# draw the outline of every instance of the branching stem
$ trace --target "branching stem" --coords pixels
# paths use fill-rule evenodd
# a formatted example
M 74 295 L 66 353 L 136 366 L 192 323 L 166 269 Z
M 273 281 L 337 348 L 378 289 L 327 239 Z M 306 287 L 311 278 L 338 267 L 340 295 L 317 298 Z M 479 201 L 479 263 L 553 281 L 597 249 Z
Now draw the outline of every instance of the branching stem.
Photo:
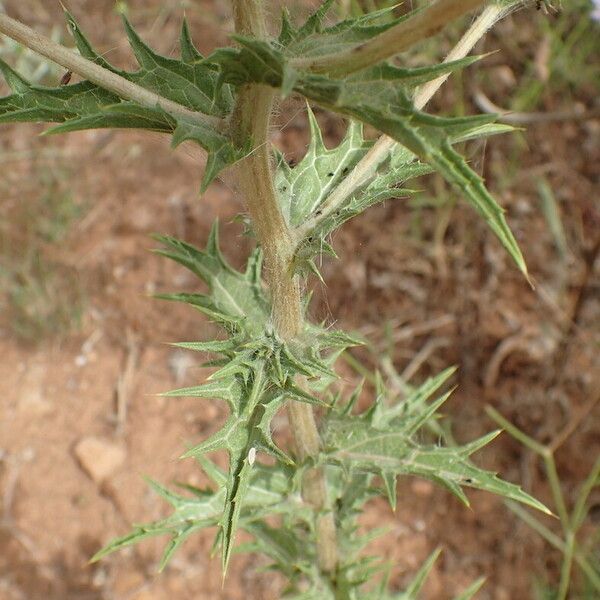
M 149 108 L 159 107 L 175 117 L 185 117 L 193 121 L 214 127 L 219 129 L 223 124 L 222 119 L 194 111 L 182 105 L 167 99 L 128 80 L 114 72 L 108 70 L 44 36 L 22 23 L 4 14 L 0 14 L 0 33 L 4 34 L 28 48 L 101 87 L 116 94 L 123 99 L 130 100 Z
M 397 143 L 394 139 L 383 134 L 364 157 L 347 176 L 331 193 L 319 207 L 320 214 L 309 219 L 293 231 L 293 236 L 296 244 L 300 244 L 305 237 L 323 221 L 336 211 L 345 200 L 363 185 L 369 181 L 379 166 L 387 157 Z M 484 10 L 445 58 L 445 62 L 458 60 L 468 55 L 475 45 L 495 23 L 503 17 L 509 9 L 505 6 L 496 4 L 488 7 Z M 424 107 L 448 78 L 450 74 L 445 74 L 425 84 L 417 90 L 414 99 L 415 107 L 420 110 Z

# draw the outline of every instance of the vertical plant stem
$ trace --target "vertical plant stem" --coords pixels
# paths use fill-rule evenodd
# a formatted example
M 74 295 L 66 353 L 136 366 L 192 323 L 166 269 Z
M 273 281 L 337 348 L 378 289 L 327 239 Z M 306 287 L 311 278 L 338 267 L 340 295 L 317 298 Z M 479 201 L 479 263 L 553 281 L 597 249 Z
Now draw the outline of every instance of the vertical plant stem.
M 244 195 L 257 237 L 265 255 L 266 275 L 271 295 L 273 325 L 279 337 L 290 342 L 302 332 L 303 324 L 301 297 L 299 282 L 293 271 L 294 245 L 290 231 L 281 212 L 273 183 L 270 146 L 268 141 L 269 125 L 275 91 L 266 86 L 251 84 L 240 89 L 232 124 L 232 134 L 238 144 L 244 144 L 250 137 L 253 150 L 238 166 L 238 176 L 240 189 Z M 302 498 L 312 506 L 316 513 L 317 552 L 320 570 L 330 574 L 336 571 L 337 560 L 337 544 L 334 518 L 329 505 L 324 472 L 322 468 L 311 468 L 306 472 L 302 485 Z M 289 407 L 289 422 L 299 457 L 302 462 L 316 458 L 320 450 L 320 440 L 312 407 L 305 403 L 291 401 Z M 261 38 L 267 33 L 260 0 L 233 0 L 234 18 L 237 32 Z

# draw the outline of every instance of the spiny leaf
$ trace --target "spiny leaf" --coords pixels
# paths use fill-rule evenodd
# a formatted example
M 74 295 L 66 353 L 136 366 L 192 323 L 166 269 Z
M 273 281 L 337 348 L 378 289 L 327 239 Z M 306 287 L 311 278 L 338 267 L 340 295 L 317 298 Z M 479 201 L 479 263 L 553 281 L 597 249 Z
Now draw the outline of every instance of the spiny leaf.
M 283 11 L 281 32 L 278 39 L 286 54 L 292 56 L 317 56 L 323 54 L 331 54 L 347 49 L 383 32 L 403 20 L 406 17 L 394 18 L 393 13 L 394 7 L 385 8 L 354 18 L 345 20 L 331 26 L 324 26 L 324 20 L 333 2 L 329 0 L 321 5 L 306 21 L 302 26 L 296 28 L 291 24 L 287 11 Z
M 180 500 L 175 505 L 170 499 L 169 502 L 175 507 L 172 515 L 163 520 L 148 524 L 134 526 L 133 530 L 128 534 L 112 541 L 93 556 L 91 560 L 94 562 L 109 554 L 128 546 L 135 544 L 149 537 L 171 535 L 172 545 L 166 549 L 161 564 L 161 569 L 171 556 L 174 549 L 194 530 L 215 526 L 221 513 L 226 490 L 221 490 L 215 493 L 208 492 L 202 497 L 196 496 L 192 498 L 177 496 Z M 165 489 L 153 482 L 152 487 L 165 498 Z
M 344 138 L 337 147 L 328 150 L 324 145 L 321 132 L 312 110 L 308 108 L 311 139 L 307 153 L 295 167 L 290 167 L 283 157 L 279 155 L 275 177 L 275 185 L 283 214 L 291 227 L 299 227 L 312 218 L 317 222 L 306 234 L 296 254 L 297 267 L 301 272 L 306 265 L 312 264 L 313 257 L 322 254 L 336 255 L 325 239 L 342 224 L 373 205 L 389 199 L 410 195 L 411 191 L 399 187 L 408 180 L 430 172 L 431 168 L 418 162 L 413 154 L 401 146 L 397 146 L 364 180 L 362 185 L 356 186 L 352 193 L 338 203 L 335 212 L 323 215 L 324 206 L 330 195 L 343 181 L 374 144 L 364 139 L 361 125 L 351 122 Z
M 503 210 L 489 193 L 482 180 L 468 165 L 462 156 L 452 148 L 451 138 L 461 136 L 489 122 L 489 116 L 455 119 L 433 117 L 415 109 L 403 85 L 404 74 L 394 67 L 388 65 L 364 71 L 346 80 L 335 81 L 310 75 L 299 79 L 295 89 L 309 98 L 332 110 L 370 124 L 399 142 L 425 163 L 430 164 L 458 189 L 485 219 L 523 273 L 527 273 L 523 257 L 503 215 Z
M 247 526 L 246 530 L 254 536 L 255 541 L 247 547 L 248 551 L 264 554 L 275 561 L 277 568 L 291 579 L 297 576 L 298 571 L 306 570 L 310 563 L 306 558 L 306 554 L 309 547 L 298 539 L 296 532 L 270 526 L 266 523 L 257 520 Z
M 525 263 L 517 243 L 503 215 L 503 210 L 487 190 L 482 179 L 468 165 L 462 156 L 451 147 L 452 139 L 461 137 L 493 121 L 495 116 L 485 115 L 471 117 L 449 118 L 433 116 L 416 109 L 412 102 L 412 89 L 417 85 L 470 64 L 479 57 L 472 57 L 427 67 L 408 69 L 383 63 L 339 80 L 323 75 L 299 72 L 292 67 L 284 54 L 265 41 L 238 39 L 243 48 L 237 50 L 231 49 L 225 54 L 214 54 L 208 59 L 220 67 L 222 80 L 238 85 L 251 82 L 267 84 L 279 88 L 284 96 L 293 90 L 330 110 L 371 125 L 396 140 L 424 163 L 429 164 L 455 186 L 484 218 L 523 273 L 527 274 Z
M 174 512 L 168 517 L 154 523 L 135 526 L 130 533 L 114 540 L 102 549 L 91 559 L 94 562 L 113 552 L 137 543 L 147 538 L 166 535 L 170 536 L 170 540 L 164 550 L 159 569 L 162 570 L 182 543 L 194 532 L 218 525 L 222 520 L 227 488 L 220 484 L 215 492 L 188 487 L 193 492 L 193 496 L 184 496 L 174 493 L 150 479 L 149 484 L 155 492 L 172 506 Z M 299 508 L 293 504 L 289 504 L 288 497 L 292 489 L 290 477 L 283 470 L 256 464 L 250 475 L 246 492 L 245 507 L 238 516 L 238 521 L 243 528 L 270 512 L 293 512 Z M 213 480 L 221 481 L 222 472 L 210 460 L 200 459 L 202 465 Z
M 187 303 L 196 308 L 224 327 L 231 338 L 215 342 L 184 342 L 176 345 L 183 348 L 223 353 L 229 358 L 211 378 L 221 378 L 240 371 L 249 371 L 253 362 L 260 357 L 268 366 L 268 372 L 278 386 L 288 391 L 293 391 L 286 387 L 296 374 L 302 374 L 308 377 L 336 377 L 331 369 L 332 361 L 339 352 L 351 346 L 361 344 L 362 340 L 356 336 L 311 323 L 307 320 L 304 330 L 293 343 L 285 343 L 277 338 L 271 327 L 271 309 L 261 277 L 262 265 L 262 254 L 258 249 L 251 254 L 244 272 L 236 271 L 226 260 L 219 247 L 217 222 L 212 229 L 205 249 L 201 250 L 186 242 L 167 236 L 154 236 L 164 246 L 156 252 L 181 264 L 202 280 L 209 288 L 207 293 L 192 293 L 158 294 L 159 298 Z
M 102 107 L 114 105 L 119 102 L 119 98 L 110 92 L 102 89 L 89 82 L 83 82 L 67 86 L 52 88 L 31 85 L 4 62 L 0 59 L 0 69 L 13 94 L 0 99 L 0 122 L 61 122 L 82 115 L 97 114 Z
M 182 61 L 189 64 L 201 61 L 204 57 L 197 49 L 194 44 L 192 39 L 187 20 L 184 17 L 180 37 L 180 48 Z
M 397 501 L 396 478 L 396 473 L 388 471 L 382 471 L 382 478 L 384 483 L 384 487 L 389 504 L 393 511 L 397 510 L 396 509 Z
M 445 384 L 456 371 L 457 367 L 449 367 L 438 374 L 426 380 L 425 382 L 408 394 L 406 398 L 399 402 L 388 407 L 386 414 L 386 419 L 391 420 L 397 418 L 401 418 L 405 419 L 417 414 L 421 414 L 427 405 L 426 402 L 433 394 Z
M 180 342 L 169 344 L 179 348 L 198 352 L 217 353 L 228 353 L 235 349 L 236 345 L 236 339 L 217 340 L 202 342 Z
M 220 377 L 213 382 L 199 386 L 177 390 L 164 395 L 171 396 L 189 395 L 206 397 L 217 396 L 227 400 L 230 407 L 230 414 L 224 425 L 213 435 L 186 451 L 183 457 L 200 456 L 206 453 L 221 449 L 226 450 L 229 455 L 229 465 L 223 511 L 219 520 L 223 547 L 222 558 L 223 570 L 225 574 L 230 559 L 242 509 L 247 500 L 248 488 L 254 468 L 255 455 L 259 449 L 285 462 L 291 462 L 283 452 L 277 448 L 271 437 L 270 424 L 276 413 L 286 400 L 284 396 L 272 394 L 267 388 L 266 367 L 264 360 L 257 358 L 245 365 L 249 375 L 243 378 L 236 372 L 220 370 Z
M 293 227 L 299 226 L 316 210 L 349 170 L 353 168 L 366 153 L 373 143 L 363 140 L 362 126 L 358 124 L 350 124 L 346 136 L 335 149 L 329 150 L 324 145 L 321 132 L 312 110 L 308 106 L 308 113 L 311 137 L 308 149 L 302 160 L 292 169 L 281 156 L 275 176 L 275 186 L 278 192 L 282 211 L 289 225 Z
M 515 485 L 499 479 L 495 474 L 477 467 L 470 461 L 469 457 L 494 439 L 499 432 L 493 432 L 462 446 L 444 447 L 421 444 L 414 438 L 418 428 L 431 418 L 434 412 L 447 399 L 448 393 L 430 404 L 422 403 L 418 410 L 414 410 L 409 418 L 398 418 L 398 411 L 384 403 L 385 393 L 380 393 L 373 405 L 362 414 L 354 416 L 341 411 L 330 416 L 325 423 L 323 460 L 329 463 L 338 464 L 348 469 L 378 474 L 384 478 L 388 495 L 393 502 L 393 493 L 390 489 L 393 475 L 411 474 L 423 477 L 442 484 L 459 497 L 464 503 L 469 503 L 461 487 L 472 487 L 488 491 L 526 504 L 549 514 L 546 507 Z M 423 386 L 423 395 L 439 386 L 450 375 L 446 372 Z
M 237 403 L 242 392 L 242 386 L 240 382 L 234 378 L 229 379 L 217 380 L 197 386 L 182 388 L 165 392 L 159 395 L 166 397 L 187 397 L 216 398 L 225 400 L 230 404 Z
M 177 103 L 202 113 L 217 116 L 225 116 L 230 113 L 233 107 L 233 98 L 230 89 L 219 84 L 217 75 L 201 61 L 190 62 L 162 56 L 154 52 L 139 36 L 128 20 L 124 16 L 123 21 L 130 44 L 141 70 L 129 75 L 131 80 Z
M 432 552 L 432 553 L 426 560 L 420 568 L 408 587 L 402 595 L 401 598 L 411 599 L 418 597 L 427 578 L 439 556 L 441 553 L 441 549 L 439 548 Z
M 466 590 L 455 597 L 455 600 L 471 600 L 475 595 L 483 586 L 486 578 L 482 577 L 473 582 Z
M 306 270 L 304 265 L 310 265 L 314 256 L 329 251 L 325 238 L 342 224 L 373 205 L 392 198 L 410 196 L 413 192 L 400 186 L 411 179 L 432 172 L 432 167 L 417 160 L 415 154 L 401 145 L 394 146 L 386 157 L 367 174 L 363 176 L 362 185 L 355 185 L 351 194 L 338 202 L 334 213 L 322 215 L 323 210 L 330 195 L 343 181 L 347 176 L 354 176 L 351 172 L 372 146 L 372 142 L 365 141 L 362 135 L 362 127 L 352 120 L 345 137 L 337 147 L 328 150 L 323 143 L 322 134 L 310 107 L 308 111 L 311 139 L 307 153 L 296 166 L 290 167 L 282 156 L 278 158 L 275 183 L 283 213 L 291 227 L 297 227 L 313 218 L 316 224 L 307 232 L 304 240 L 298 248 L 297 263 L 299 271 Z M 491 123 L 483 124 L 469 119 L 457 128 L 451 137 L 453 143 L 508 131 L 504 126 Z
M 258 83 L 281 89 L 283 95 L 287 96 L 293 91 L 297 76 L 297 72 L 287 64 L 282 54 L 276 49 L 267 43 L 256 39 L 239 35 L 231 35 L 232 39 L 242 47 L 242 51 L 232 48 L 221 48 L 213 52 L 206 60 L 206 64 L 214 64 L 220 66 L 220 80 L 226 83 L 238 86 L 248 82 Z
M 257 255 L 253 260 L 252 268 L 243 273 L 238 272 L 229 265 L 219 249 L 218 234 L 218 223 L 215 223 L 211 231 L 206 250 L 202 251 L 188 243 L 166 236 L 156 236 L 165 247 L 155 252 L 178 262 L 190 270 L 209 286 L 209 294 L 180 297 L 184 301 L 190 301 L 200 308 L 206 308 L 210 315 L 227 323 L 237 323 L 237 327 L 249 333 L 253 337 L 263 332 L 270 317 L 270 307 L 265 297 L 260 278 L 260 260 Z
M 250 150 L 246 147 L 236 148 L 229 137 L 211 125 L 190 117 L 168 114 L 158 107 L 145 107 L 120 97 L 88 81 L 56 87 L 47 87 L 30 84 L 1 60 L 0 70 L 14 94 L 0 99 L 0 122 L 41 122 L 60 123 L 48 133 L 61 133 L 94 128 L 135 128 L 173 134 L 173 144 L 177 145 L 186 140 L 191 140 L 202 146 L 208 153 L 207 166 L 203 181 L 203 189 L 225 168 L 239 160 Z M 175 59 L 161 56 L 144 43 L 125 18 L 124 22 L 130 45 L 141 67 L 136 72 L 127 72 L 116 68 L 95 51 L 70 13 L 66 13 L 67 23 L 81 55 L 128 80 L 192 111 L 220 118 L 228 117 L 234 107 L 231 86 L 223 85 L 213 67 L 205 62 L 193 46 L 185 22 L 181 39 L 182 59 Z

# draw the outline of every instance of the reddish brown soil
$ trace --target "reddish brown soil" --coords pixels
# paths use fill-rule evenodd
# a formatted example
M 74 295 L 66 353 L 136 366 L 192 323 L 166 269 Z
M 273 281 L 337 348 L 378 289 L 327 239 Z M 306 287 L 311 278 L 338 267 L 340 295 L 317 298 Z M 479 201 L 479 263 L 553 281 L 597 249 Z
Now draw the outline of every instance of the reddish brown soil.
M 90 566 L 88 558 L 112 537 L 126 532 L 130 524 L 165 516 L 166 507 L 147 487 L 143 474 L 166 483 L 179 480 L 204 484 L 203 476 L 191 461 L 177 461 L 182 448 L 214 431 L 226 414 L 218 403 L 162 399 L 152 394 L 201 380 L 205 372 L 163 342 L 212 337 L 215 328 L 189 310 L 150 299 L 149 293 L 190 288 L 193 283 L 181 269 L 148 252 L 151 232 L 172 233 L 201 246 L 215 217 L 221 217 L 223 246 L 231 260 L 238 265 L 251 245 L 238 224 L 229 223 L 241 207 L 226 185 L 217 183 L 200 199 L 197 194 L 203 158 L 193 146 L 170 152 L 167 139 L 152 135 L 95 131 L 54 138 L 37 138 L 38 126 L 2 127 L 0 148 L 39 157 L 44 149 L 54 149 L 51 158 L 13 161 L 1 171 L 9 193 L 4 203 L 27 202 L 39 192 L 35 176 L 40 164 L 68 172 L 73 196 L 90 206 L 58 251 L 58 259 L 78 272 L 88 300 L 82 330 L 63 339 L 26 345 L 14 338 L 9 322 L 3 323 L 0 352 L 0 600 L 125 600 L 276 599 L 282 589 L 279 577 L 256 570 L 265 563 L 259 557 L 235 557 L 223 589 L 219 559 L 208 559 L 213 532 L 195 536 L 177 555 L 163 574 L 156 573 L 163 540 L 152 540 Z M 385 325 L 398 340 L 391 357 L 400 374 L 409 366 L 416 382 L 450 364 L 459 364 L 458 389 L 446 410 L 458 440 L 468 440 L 495 427 L 483 411 L 488 402 L 542 443 L 549 443 L 600 395 L 600 309 L 598 261 L 600 170 L 600 122 L 590 120 L 530 126 L 521 136 L 529 149 L 519 154 L 519 168 L 506 185 L 509 157 L 516 147 L 510 139 L 493 139 L 474 153 L 492 189 L 496 191 L 527 258 L 535 291 L 520 277 L 482 221 L 462 202 L 452 209 L 411 209 L 405 200 L 386 203 L 345 226 L 333 241 L 341 260 L 325 262 L 323 272 L 328 287 L 317 286 L 313 314 L 365 333 L 380 353 L 386 348 Z M 390 526 L 390 533 L 374 547 L 397 565 L 392 582 L 400 589 L 435 546 L 444 547 L 427 588 L 428 599 L 448 599 L 482 574 L 489 582 L 477 598 L 500 600 L 532 597 L 533 577 L 544 577 L 555 583 L 560 556 L 494 498 L 484 493 L 471 493 L 472 510 L 465 509 L 453 497 L 421 481 L 401 481 L 397 514 L 382 501 L 371 504 L 364 520 L 366 526 Z M 597 403 L 557 451 L 558 465 L 568 503 L 599 453 L 600 429 Z M 538 461 L 505 434 L 475 460 L 551 503 Z M 125 66 L 130 60 L 110 1 L 73 0 L 70 5 L 99 48 L 113 49 L 109 58 Z M 176 2 L 144 1 L 129 2 L 134 24 L 166 54 L 172 51 L 181 12 Z M 78 443 L 89 436 L 102 437 L 126 451 L 125 461 L 99 486 L 85 473 L 73 452 Z M 203 52 L 225 42 L 229 24 L 226 3 L 214 1 L 187 11 L 197 41 Z M 569 257 L 560 259 L 540 210 L 535 176 L 546 175 L 558 200 L 569 245 Z M 31 0 L 5 1 L 6 11 L 45 32 L 61 20 L 59 7 Z M 299 114 L 277 135 L 282 147 L 300 155 L 306 141 L 306 120 Z M 330 140 L 340 135 L 340 122 L 322 117 Z M 504 34 L 517 37 L 527 19 L 504 25 Z M 500 53 L 488 60 L 499 67 L 516 60 Z M 128 405 L 125 420 L 116 418 L 118 396 Z M 438 180 L 422 183 L 444 195 L 450 192 Z M 561 108 L 561 98 L 548 95 L 549 110 Z M 444 99 L 450 104 L 458 91 L 450 85 Z M 359 379 L 347 367 L 343 370 L 349 384 Z M 497 37 L 487 41 L 486 50 L 501 45 Z M 584 540 L 593 533 L 591 521 L 584 526 Z M 355 354 L 373 367 L 373 355 Z M 407 328 L 430 324 L 415 335 Z M 535 45 L 535 23 L 527 29 Z M 291 115 L 284 106 L 282 123 Z

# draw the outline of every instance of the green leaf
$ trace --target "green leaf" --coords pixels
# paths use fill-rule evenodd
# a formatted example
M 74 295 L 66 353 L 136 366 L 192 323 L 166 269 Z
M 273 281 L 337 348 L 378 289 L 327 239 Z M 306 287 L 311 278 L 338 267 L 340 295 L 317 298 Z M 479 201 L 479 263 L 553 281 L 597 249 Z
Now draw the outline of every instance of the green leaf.
M 327 200 L 347 176 L 353 176 L 352 171 L 373 145 L 363 139 L 361 125 L 351 121 L 345 137 L 337 147 L 328 150 L 324 145 L 321 132 L 313 113 L 308 109 L 311 138 L 307 153 L 295 167 L 290 167 L 283 158 L 279 156 L 275 178 L 275 184 L 284 216 L 291 227 L 298 227 L 307 222 L 313 222 L 297 252 L 297 266 L 302 271 L 312 258 L 328 249 L 325 239 L 344 222 L 361 213 L 369 207 L 389 199 L 412 195 L 412 191 L 400 187 L 409 180 L 431 172 L 433 167 L 418 161 L 413 153 L 401 145 L 394 146 L 387 157 L 366 174 L 361 185 L 355 186 L 351 194 L 339 201 L 333 213 L 323 215 Z M 452 137 L 453 143 L 505 132 L 508 128 L 491 123 L 483 124 L 467 120 Z
M 523 273 L 527 273 L 523 257 L 503 215 L 503 211 L 487 190 L 482 180 L 468 165 L 462 156 L 452 148 L 451 138 L 459 138 L 489 123 L 490 116 L 453 119 L 433 117 L 414 108 L 405 87 L 407 75 L 404 70 L 388 65 L 382 65 L 359 73 L 345 80 L 337 81 L 311 75 L 299 78 L 295 89 L 307 97 L 329 109 L 369 124 L 396 140 L 425 163 L 430 164 L 458 189 L 485 219 Z
M 198 352 L 217 353 L 225 353 L 227 354 L 234 350 L 237 344 L 235 338 L 233 339 L 208 341 L 204 342 L 183 342 L 171 343 L 172 346 L 184 349 Z
M 67 12 L 66 16 L 68 25 L 80 53 L 85 57 L 137 84 L 181 105 L 202 113 L 222 117 L 227 116 L 233 108 L 233 96 L 230 88 L 221 85 L 215 72 L 202 62 L 202 56 L 193 45 L 185 19 L 181 34 L 181 45 L 182 59 L 176 59 L 163 56 L 153 51 L 139 36 L 125 16 L 123 19 L 124 27 L 130 44 L 140 68 L 135 72 L 129 72 L 118 69 L 111 65 L 94 50 L 72 15 Z
M 352 18 L 341 21 L 331 26 L 325 26 L 324 21 L 333 4 L 333 0 L 328 0 L 321 5 L 306 21 L 301 27 L 295 27 L 291 24 L 288 12 L 284 8 L 281 30 L 278 41 L 285 50 L 286 55 L 293 56 L 316 56 L 340 52 L 367 40 L 387 30 L 406 18 L 406 16 L 394 18 L 394 6 L 374 11 L 356 18 Z
M 250 152 L 250 142 L 240 148 L 232 143 L 231 139 L 212 127 L 186 117 L 177 117 L 177 126 L 173 133 L 172 147 L 176 147 L 186 141 L 196 142 L 208 152 L 207 162 L 201 188 L 201 192 L 205 191 L 208 186 L 218 175 L 225 168 L 239 161 Z
M 503 215 L 503 210 L 487 190 L 482 179 L 468 165 L 464 158 L 452 148 L 452 139 L 460 139 L 491 123 L 495 118 L 492 114 L 472 117 L 448 118 L 429 115 L 415 108 L 412 101 L 414 87 L 439 76 L 465 67 L 480 57 L 472 57 L 427 67 L 403 68 L 383 63 L 338 80 L 327 76 L 300 72 L 293 68 L 284 53 L 267 42 L 239 38 L 240 50 L 230 49 L 225 53 L 214 53 L 207 59 L 220 67 L 222 80 L 237 85 L 252 82 L 266 84 L 280 89 L 285 97 L 293 90 L 326 108 L 372 126 L 394 139 L 422 161 L 435 169 L 460 191 L 465 198 L 484 218 L 523 273 L 527 275 L 526 265 L 517 243 Z
M 187 243 L 168 236 L 155 236 L 164 245 L 163 249 L 155 250 L 159 254 L 169 258 L 183 265 L 209 286 L 209 294 L 181 295 L 175 298 L 192 304 L 229 328 L 233 325 L 236 329 L 245 331 L 252 338 L 263 333 L 270 316 L 270 307 L 265 297 L 260 276 L 261 255 L 257 253 L 250 259 L 245 273 L 241 273 L 231 267 L 220 251 L 218 239 L 218 223 L 214 223 L 210 234 L 206 250 L 202 251 Z
M 175 552 L 192 533 L 219 525 L 223 518 L 223 511 L 227 490 L 223 484 L 228 477 L 211 461 L 203 457 L 199 459 L 204 469 L 218 485 L 217 491 L 199 489 L 192 486 L 183 485 L 192 495 L 184 496 L 171 491 L 152 480 L 148 480 L 150 486 L 157 494 L 171 505 L 173 512 L 169 517 L 153 523 L 134 526 L 131 532 L 112 541 L 93 556 L 92 562 L 98 561 L 109 554 L 142 541 L 147 538 L 159 536 L 170 536 L 158 569 L 162 571 Z M 255 520 L 271 513 L 290 513 L 300 508 L 289 502 L 288 496 L 292 491 L 291 477 L 282 469 L 255 464 L 247 482 L 244 506 L 237 517 L 241 527 L 252 526 Z
M 327 419 L 323 440 L 324 446 L 323 461 L 332 464 L 337 464 L 348 469 L 377 474 L 383 477 L 391 500 L 393 496 L 389 490 L 393 475 L 416 475 L 444 485 L 464 502 L 469 503 L 461 487 L 471 487 L 491 492 L 509 499 L 518 501 L 550 514 L 545 506 L 515 485 L 499 479 L 495 474 L 475 466 L 470 460 L 471 455 L 494 439 L 500 432 L 494 432 L 462 446 L 444 447 L 420 444 L 416 439 L 417 430 L 428 421 L 447 398 L 447 394 L 430 404 L 424 404 L 406 418 L 394 407 L 387 407 L 381 394 L 373 406 L 363 413 L 356 416 L 346 414 L 343 410 Z M 427 383 L 422 392 L 439 386 L 450 375 L 446 372 L 443 376 Z
M 247 501 L 248 489 L 254 469 L 257 451 L 263 451 L 284 462 L 291 462 L 283 452 L 277 448 L 271 437 L 270 424 L 276 413 L 285 402 L 287 398 L 269 392 L 265 375 L 265 363 L 258 359 L 247 367 L 251 373 L 246 384 L 239 375 L 224 375 L 214 382 L 193 388 L 178 390 L 165 394 L 170 396 L 189 395 L 206 397 L 212 394 L 227 400 L 230 407 L 230 415 L 223 426 L 213 435 L 186 451 L 184 457 L 196 456 L 222 449 L 229 453 L 229 465 L 223 511 L 219 521 L 223 545 L 223 573 L 227 570 L 242 510 Z
M 250 149 L 236 147 L 228 136 L 211 125 L 205 124 L 200 119 L 170 114 L 157 107 L 145 107 L 120 97 L 88 81 L 56 87 L 46 87 L 31 84 L 21 77 L 0 59 L 0 69 L 13 94 L 0 99 L 0 122 L 41 122 L 60 123 L 48 133 L 60 133 L 97 128 L 134 128 L 173 134 L 173 142 L 175 146 L 186 140 L 195 141 L 208 152 L 207 165 L 202 186 L 203 190 L 225 168 L 243 158 Z M 181 39 L 182 59 L 175 59 L 159 55 L 143 42 L 125 18 L 124 23 L 129 42 L 140 67 L 136 72 L 126 72 L 111 65 L 94 50 L 71 14 L 66 13 L 67 22 L 80 54 L 88 59 L 134 83 L 192 111 L 220 118 L 227 118 L 233 109 L 233 96 L 231 87 L 219 80 L 219 75 L 194 47 L 185 21 L 182 30 Z
M 308 113 L 311 137 L 308 149 L 302 160 L 292 169 L 280 155 L 274 181 L 283 214 L 291 228 L 302 224 L 309 216 L 315 212 L 331 192 L 351 169 L 362 159 L 373 143 L 365 141 L 362 134 L 362 127 L 358 124 L 350 124 L 346 136 L 336 148 L 329 150 L 324 145 L 321 132 L 312 110 L 308 106 Z
M 226 48 L 221 48 L 213 52 L 206 60 L 207 65 L 218 65 L 220 69 L 220 81 L 237 86 L 250 82 L 263 84 L 281 89 L 282 95 L 287 96 L 293 91 L 297 76 L 297 72 L 288 65 L 282 53 L 264 41 L 238 35 L 231 35 L 232 39 L 238 43 L 242 49 Z
M 418 598 L 424 584 L 436 561 L 441 553 L 441 549 L 439 548 L 433 551 L 420 568 L 408 587 L 399 597 L 407 600 L 415 598 Z
M 457 596 L 456 596 L 455 600 L 471 600 L 475 595 L 483 586 L 485 582 L 485 578 L 482 577 L 473 582 L 466 590 Z
M 296 254 L 297 267 L 301 270 L 317 255 L 327 253 L 336 256 L 326 240 L 330 234 L 346 221 L 361 213 L 369 207 L 389 199 L 411 195 L 411 191 L 400 187 L 406 180 L 431 172 L 431 168 L 418 162 L 413 154 L 399 145 L 364 179 L 363 184 L 354 188 L 351 194 L 341 200 L 332 214 L 323 214 L 324 207 L 331 194 L 347 177 L 372 146 L 373 142 L 364 140 L 361 124 L 351 122 L 341 143 L 335 148 L 327 149 L 323 143 L 322 134 L 312 111 L 308 108 L 311 138 L 307 153 L 296 166 L 290 167 L 282 156 L 278 157 L 277 168 L 275 174 L 275 185 L 283 215 L 291 227 L 300 227 L 312 219 L 316 223 L 307 230 Z
M 219 517 L 222 511 L 225 490 L 220 490 L 216 492 L 202 491 L 192 498 L 175 494 L 155 482 L 150 481 L 151 487 L 174 508 L 174 512 L 168 518 L 154 523 L 134 526 L 133 530 L 128 534 L 115 539 L 95 554 L 92 558 L 92 562 L 97 561 L 109 554 L 126 547 L 140 542 L 147 538 L 166 535 L 171 536 L 171 541 L 164 551 L 160 566 L 161 571 L 172 556 L 175 549 L 194 531 L 217 525 Z
M 104 107 L 114 105 L 120 101 L 117 96 L 88 82 L 83 82 L 71 85 L 52 88 L 32 85 L 13 70 L 4 61 L 0 60 L 0 71 L 14 94 L 0 99 L 0 122 L 61 122 L 82 115 L 95 115 Z

